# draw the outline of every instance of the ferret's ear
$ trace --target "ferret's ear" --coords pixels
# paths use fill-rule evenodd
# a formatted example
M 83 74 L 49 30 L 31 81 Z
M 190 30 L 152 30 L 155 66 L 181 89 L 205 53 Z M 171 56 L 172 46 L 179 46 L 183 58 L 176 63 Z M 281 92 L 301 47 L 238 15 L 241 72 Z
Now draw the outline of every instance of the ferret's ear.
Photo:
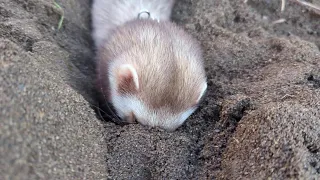
M 197 103 L 199 103 L 202 98 L 204 95 L 207 89 L 207 83 L 203 83 L 205 84 L 202 84 L 200 94 L 196 102 Z
M 139 82 L 138 75 L 135 68 L 132 65 L 128 64 L 122 64 L 117 70 L 116 78 L 117 88 L 118 93 L 122 94 L 133 93 L 137 92 L 139 89 Z

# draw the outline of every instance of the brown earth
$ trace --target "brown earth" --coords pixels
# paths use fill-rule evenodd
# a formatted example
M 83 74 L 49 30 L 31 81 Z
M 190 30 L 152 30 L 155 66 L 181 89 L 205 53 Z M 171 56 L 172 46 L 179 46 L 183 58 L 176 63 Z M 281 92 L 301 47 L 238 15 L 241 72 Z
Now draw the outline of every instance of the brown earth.
M 0 0 L 0 101 L 1 107 L 0 144 L 0 179 L 320 179 L 320 17 L 319 12 L 315 12 L 288 0 L 285 12 L 280 12 L 280 0 L 249 0 L 246 4 L 241 0 L 212 1 L 208 0 L 178 0 L 174 10 L 173 19 L 196 37 L 203 44 L 209 85 L 209 90 L 205 100 L 198 111 L 177 131 L 170 133 L 161 130 L 144 127 L 138 124 L 121 126 L 100 118 L 94 110 L 97 104 L 92 84 L 94 75 L 93 48 L 90 32 L 90 0 L 73 0 L 57 1 L 63 6 L 63 11 L 55 7 L 51 1 L 41 0 Z M 65 16 L 62 29 L 57 30 L 58 21 L 63 12 Z M 277 24 L 271 22 L 285 17 L 286 22 Z M 308 1 L 320 5 L 318 0 Z

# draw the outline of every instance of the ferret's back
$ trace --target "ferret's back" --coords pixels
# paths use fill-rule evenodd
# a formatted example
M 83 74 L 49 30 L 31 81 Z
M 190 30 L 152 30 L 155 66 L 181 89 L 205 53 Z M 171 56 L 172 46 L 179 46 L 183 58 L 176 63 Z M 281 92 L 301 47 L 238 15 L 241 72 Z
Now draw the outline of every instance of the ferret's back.
M 107 39 L 111 32 L 115 28 L 137 18 L 140 12 L 146 11 L 150 13 L 150 18 L 159 21 L 165 21 L 170 19 L 171 13 L 172 8 L 175 0 L 94 0 L 92 10 L 92 18 L 93 36 L 96 46 L 99 47 L 102 42 Z

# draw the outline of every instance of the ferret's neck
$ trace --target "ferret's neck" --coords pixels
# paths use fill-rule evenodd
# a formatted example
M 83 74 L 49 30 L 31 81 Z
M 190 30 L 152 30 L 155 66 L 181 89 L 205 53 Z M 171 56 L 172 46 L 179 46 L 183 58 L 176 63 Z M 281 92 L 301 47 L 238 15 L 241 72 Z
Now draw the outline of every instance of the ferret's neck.
M 146 9 L 144 9 L 140 10 L 140 12 L 138 14 L 138 19 L 149 19 L 151 16 L 150 11 Z
M 155 17 L 151 14 L 153 13 L 151 12 L 147 9 L 141 9 L 137 16 L 138 19 L 150 19 L 155 21 L 160 22 L 160 19 L 154 18 Z

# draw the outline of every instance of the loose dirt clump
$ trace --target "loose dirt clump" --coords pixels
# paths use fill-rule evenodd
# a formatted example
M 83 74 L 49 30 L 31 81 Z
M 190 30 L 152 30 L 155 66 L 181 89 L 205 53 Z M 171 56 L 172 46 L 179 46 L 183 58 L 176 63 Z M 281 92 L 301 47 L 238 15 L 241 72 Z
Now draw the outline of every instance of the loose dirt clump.
M 40 0 L 1 0 L 0 5 L 0 80 L 1 84 L 0 93 L 1 114 L 0 139 L 0 179 L 190 179 L 320 179 L 320 50 L 320 15 L 292 1 L 287 1 L 285 11 L 280 12 L 281 0 L 242 1 L 178 0 L 173 12 L 173 20 L 192 34 L 200 41 L 203 47 L 209 86 L 207 96 L 197 112 L 177 131 L 169 133 L 159 129 L 144 127 L 138 124 L 126 125 L 118 125 L 107 119 L 103 120 L 95 110 L 98 105 L 93 87 L 94 69 L 94 54 L 90 23 L 90 0 L 73 0 L 57 1 L 63 9 L 57 8 L 52 1 Z M 64 19 L 61 29 L 57 30 L 62 14 Z M 280 19 L 286 19 L 281 23 L 272 23 Z M 316 0 L 310 2 L 320 5 Z

